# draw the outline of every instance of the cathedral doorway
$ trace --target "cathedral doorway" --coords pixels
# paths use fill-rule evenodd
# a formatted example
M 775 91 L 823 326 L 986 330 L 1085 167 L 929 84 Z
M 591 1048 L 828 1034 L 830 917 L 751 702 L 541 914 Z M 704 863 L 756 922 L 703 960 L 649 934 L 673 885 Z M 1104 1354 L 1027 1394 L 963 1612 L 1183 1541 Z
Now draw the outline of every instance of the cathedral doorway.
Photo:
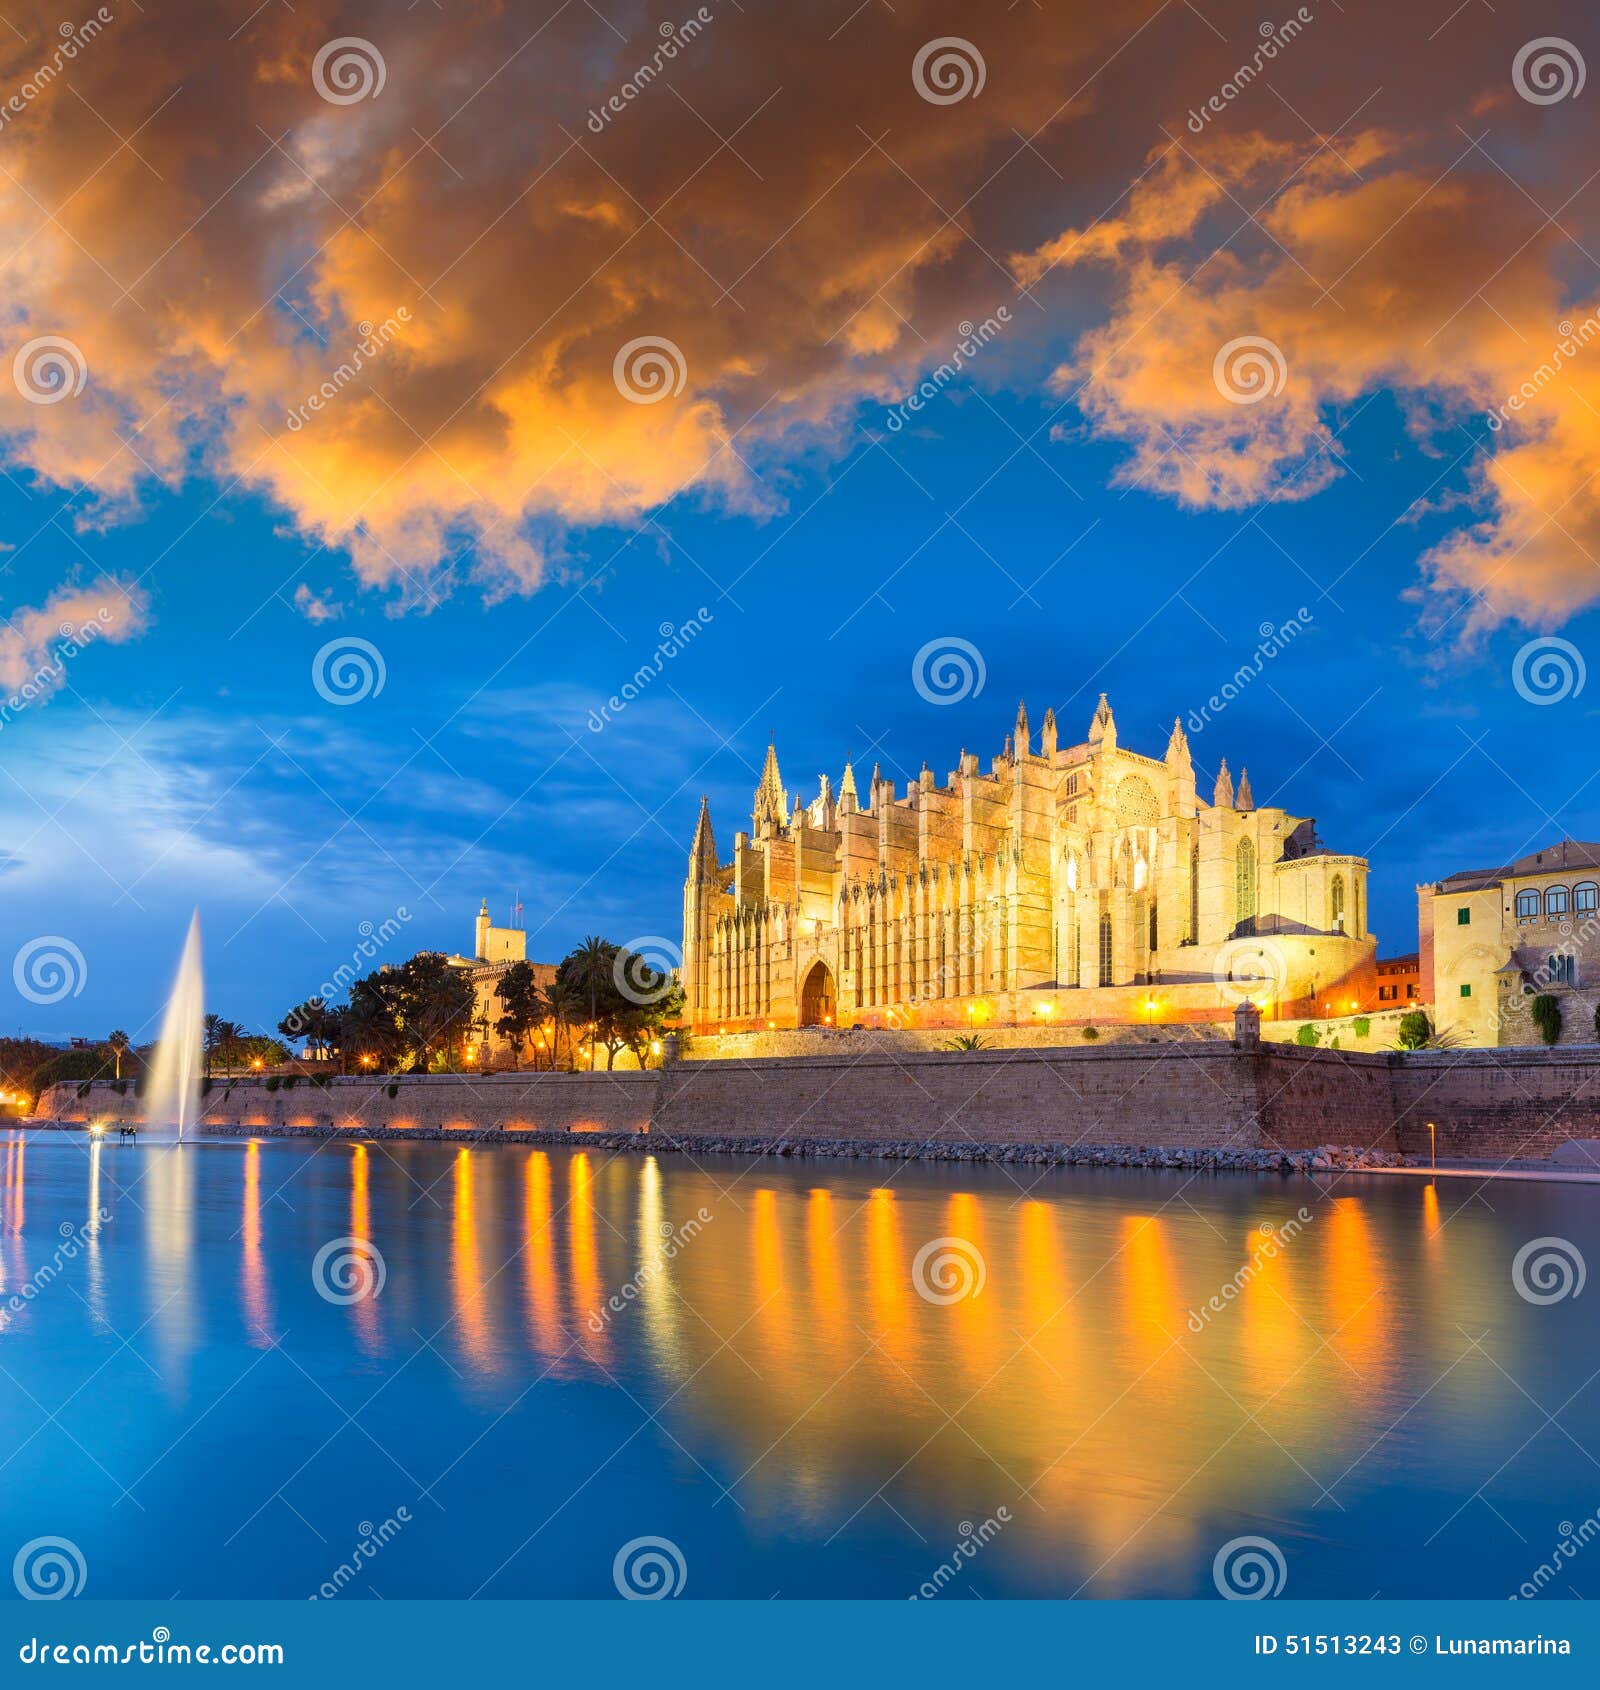
M 799 1021 L 802 1026 L 832 1024 L 835 1012 L 835 1000 L 833 976 L 825 963 L 818 960 L 805 977 L 801 992 Z

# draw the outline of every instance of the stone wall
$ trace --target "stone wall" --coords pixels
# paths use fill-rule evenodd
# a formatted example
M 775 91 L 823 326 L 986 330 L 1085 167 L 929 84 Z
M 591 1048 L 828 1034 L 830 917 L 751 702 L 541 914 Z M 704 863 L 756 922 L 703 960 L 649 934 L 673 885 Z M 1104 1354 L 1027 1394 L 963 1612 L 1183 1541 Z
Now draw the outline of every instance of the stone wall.
M 205 1100 L 205 1123 L 220 1126 L 459 1132 L 503 1128 L 558 1132 L 657 1133 L 678 1138 L 874 1140 L 942 1144 L 1055 1144 L 1302 1149 L 1335 1143 L 1427 1156 L 1434 1122 L 1440 1159 L 1529 1159 L 1545 1157 L 1569 1139 L 1600 1138 L 1600 1047 L 1370 1054 L 1267 1044 L 1247 1048 L 1217 1040 L 954 1052 L 862 1050 L 857 1054 L 678 1063 L 650 1072 L 348 1079 L 269 1090 L 260 1078 L 217 1082 Z M 72 1122 L 140 1119 L 140 1099 L 99 1082 L 80 1097 L 76 1085 L 55 1086 L 40 1099 L 38 1116 Z
M 1398 1143 L 1405 1152 L 1426 1157 L 1436 1136 L 1438 1158 L 1541 1159 L 1572 1139 L 1600 1139 L 1600 1045 L 1584 1047 L 1480 1049 L 1412 1053 L 1394 1064 L 1391 1077 Z
M 332 1078 L 325 1087 L 308 1080 L 269 1090 L 270 1080 L 251 1078 L 215 1081 L 203 1101 L 203 1123 L 245 1126 L 334 1126 L 342 1128 L 481 1129 L 502 1126 L 559 1132 L 646 1131 L 655 1101 L 657 1075 L 649 1072 L 601 1072 L 592 1073 L 418 1076 L 395 1079 L 358 1077 Z M 143 1119 L 143 1105 L 130 1086 L 120 1094 L 112 1083 L 96 1082 L 82 1097 L 76 1084 L 55 1085 L 39 1098 L 37 1115 L 67 1121 Z

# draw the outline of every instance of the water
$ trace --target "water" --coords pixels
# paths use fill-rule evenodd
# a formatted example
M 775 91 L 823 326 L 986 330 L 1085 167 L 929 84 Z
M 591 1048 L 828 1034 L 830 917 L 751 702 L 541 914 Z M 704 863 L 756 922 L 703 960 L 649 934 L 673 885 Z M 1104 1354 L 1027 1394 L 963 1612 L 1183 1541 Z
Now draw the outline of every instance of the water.
M 188 929 L 174 985 L 168 1002 L 146 1092 L 146 1121 L 152 1128 L 173 1128 L 180 1142 L 199 1119 L 202 1073 L 204 1001 L 200 914 L 196 908 Z
M 1600 1505 L 1597 1293 L 1536 1307 L 1515 1292 L 1511 1263 L 1526 1241 L 1556 1235 L 1595 1257 L 1594 1187 L 1361 1178 L 1327 1188 L 1305 1180 L 1077 1171 L 1044 1174 L 852 1162 L 794 1164 L 508 1147 L 193 1140 L 183 1149 L 44 1132 L 0 1137 L 0 1472 L 0 1561 L 43 1534 L 79 1547 L 91 1596 L 375 1596 L 614 1595 L 614 1557 L 641 1536 L 669 1539 L 686 1568 L 685 1596 L 908 1596 L 950 1563 L 944 1595 L 1213 1595 L 1213 1557 L 1232 1538 L 1264 1536 L 1282 1553 L 1289 1596 L 1508 1596 Z M 982 1260 L 982 1292 L 955 1303 L 928 1301 L 913 1279 L 917 1251 L 943 1237 L 965 1241 L 926 1284 L 957 1291 Z M 1551 1595 L 1600 1595 L 1600 1540 L 1560 1568 Z M 1254 1259 L 1238 1296 L 1194 1332 L 1189 1317 Z M 1262 1225 L 1288 1226 L 1303 1204 L 1312 1218 L 1269 1254 Z

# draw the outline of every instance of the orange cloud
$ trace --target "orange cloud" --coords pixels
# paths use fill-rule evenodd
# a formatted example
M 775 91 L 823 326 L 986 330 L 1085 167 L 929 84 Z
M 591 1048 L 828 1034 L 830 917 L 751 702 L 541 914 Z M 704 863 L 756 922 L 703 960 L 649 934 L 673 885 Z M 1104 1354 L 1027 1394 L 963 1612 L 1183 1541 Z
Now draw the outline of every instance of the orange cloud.
M 64 587 L 39 606 L 19 608 L 8 615 L 0 629 L 0 689 L 10 696 L 0 699 L 0 724 L 17 709 L 46 700 L 67 683 L 71 664 L 84 649 L 101 642 L 120 643 L 143 633 L 149 617 L 146 596 L 136 587 L 104 575 L 85 587 Z

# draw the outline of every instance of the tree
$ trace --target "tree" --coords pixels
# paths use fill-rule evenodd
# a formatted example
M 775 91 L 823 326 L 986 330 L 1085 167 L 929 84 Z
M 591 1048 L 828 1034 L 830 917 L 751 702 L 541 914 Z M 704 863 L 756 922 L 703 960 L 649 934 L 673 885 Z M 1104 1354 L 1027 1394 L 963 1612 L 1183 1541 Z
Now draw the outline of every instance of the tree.
M 503 1005 L 503 1013 L 494 1023 L 495 1031 L 511 1045 L 514 1067 L 519 1065 L 521 1050 L 531 1031 L 543 1019 L 545 1008 L 544 1000 L 532 965 L 525 961 L 518 961 L 508 967 L 495 988 L 495 995 Z
M 608 989 L 615 990 L 614 970 L 618 947 L 597 936 L 587 936 L 580 947 L 569 954 L 558 967 L 557 980 L 586 996 L 592 1033 L 598 1033 L 601 997 Z M 590 1069 L 594 1069 L 596 1039 L 590 1038 Z
M 549 1017 L 550 1033 L 550 1056 L 552 1071 L 557 1066 L 560 1056 L 562 1029 L 567 1029 L 569 1070 L 573 1065 L 572 1028 L 581 1018 L 583 1012 L 581 1000 L 574 989 L 562 983 L 558 972 L 557 978 L 544 991 L 544 1004 Z
M 131 1045 L 129 1035 L 120 1028 L 111 1032 L 107 1039 L 107 1043 L 113 1054 L 115 1065 L 115 1078 L 120 1081 L 122 1077 L 122 1062 Z
M 206 1077 L 212 1077 L 213 1060 L 221 1060 L 225 1067 L 230 1067 L 237 1054 L 245 1033 L 240 1025 L 217 1014 L 206 1014 L 203 1023 L 203 1044 L 206 1066 Z
M 278 1023 L 278 1032 L 291 1042 L 305 1041 L 309 1051 L 331 1055 L 342 1044 L 342 1013 L 318 995 L 296 1006 Z
M 1398 1048 L 1408 1050 L 1416 1050 L 1425 1047 L 1433 1036 L 1433 1028 L 1426 1013 L 1420 1010 L 1413 1010 L 1405 1013 L 1400 1020 L 1397 1033 Z
M 1553 1046 L 1559 1041 L 1562 1022 L 1562 1012 L 1560 1000 L 1552 994 L 1540 994 L 1533 997 L 1530 1004 L 1530 1016 L 1546 1046 Z
M 469 1035 L 476 996 L 466 971 L 450 964 L 442 953 L 422 952 L 388 973 L 395 1025 L 410 1049 L 412 1071 L 426 1072 L 434 1055 L 441 1054 L 447 1063 L 451 1062 L 457 1043 Z
M 406 1040 L 398 1024 L 397 1015 L 395 970 L 377 972 L 353 982 L 349 989 L 348 1001 L 340 1013 L 342 1033 L 342 1068 L 348 1073 L 354 1066 L 359 1072 L 376 1067 L 388 1072 L 398 1069 L 406 1050 Z
M 36 1093 L 38 1089 L 33 1077 L 42 1066 L 61 1054 L 55 1046 L 31 1038 L 0 1038 L 0 1088 L 12 1093 L 30 1091 Z

